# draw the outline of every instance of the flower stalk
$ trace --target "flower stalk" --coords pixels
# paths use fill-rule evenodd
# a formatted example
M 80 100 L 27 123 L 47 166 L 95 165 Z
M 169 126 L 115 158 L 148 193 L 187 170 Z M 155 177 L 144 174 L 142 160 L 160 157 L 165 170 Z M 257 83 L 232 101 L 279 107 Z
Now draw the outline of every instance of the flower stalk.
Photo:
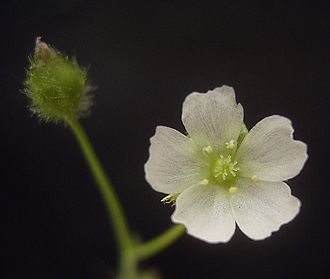
M 113 226 L 114 231 L 118 245 L 119 251 L 122 251 L 122 254 L 127 250 L 132 247 L 132 243 L 127 222 L 122 208 L 116 193 L 109 178 L 107 176 L 85 132 L 80 124 L 78 120 L 73 118 L 68 120 L 67 122 L 73 133 L 79 145 L 88 165 L 90 170 L 93 175 L 95 180 L 103 199 L 108 213 Z
M 135 247 L 135 249 L 136 257 L 141 261 L 149 258 L 160 252 L 170 245 L 174 241 L 185 232 L 185 227 L 182 225 L 174 225 L 158 236 L 151 240 Z
M 185 232 L 184 226 L 180 225 L 175 225 L 160 235 L 151 240 L 141 244 L 136 244 L 133 240 L 124 212 L 113 186 L 105 171 L 92 146 L 87 135 L 76 118 L 67 119 L 67 124 L 71 129 L 79 145 L 88 165 L 90 170 L 93 175 L 102 197 L 112 224 L 120 255 L 119 270 L 119 279 L 132 279 L 138 278 L 138 263 L 141 261 L 151 257 L 162 251 L 170 245 L 180 236 Z

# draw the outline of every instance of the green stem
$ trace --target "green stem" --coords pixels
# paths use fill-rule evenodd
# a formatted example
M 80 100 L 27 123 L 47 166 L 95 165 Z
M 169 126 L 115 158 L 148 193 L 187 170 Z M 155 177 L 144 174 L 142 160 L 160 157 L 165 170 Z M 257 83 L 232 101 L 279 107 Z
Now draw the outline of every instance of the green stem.
M 122 259 L 126 251 L 131 249 L 132 245 L 132 242 L 127 222 L 122 208 L 116 193 L 99 160 L 90 142 L 88 137 L 77 119 L 71 119 L 67 121 L 80 146 L 89 167 L 93 175 L 105 204 L 108 213 L 110 217 L 110 221 L 112 225 L 117 242 L 118 248 Z
M 146 242 L 135 247 L 135 252 L 136 256 L 140 261 L 148 258 L 162 251 L 171 244 L 179 237 L 185 232 L 185 227 L 182 225 L 175 225 L 170 228 L 158 236 L 153 239 Z
M 107 176 L 90 142 L 88 137 L 79 122 L 76 118 L 71 118 L 66 121 L 73 133 L 80 147 L 95 180 L 105 204 L 110 220 L 112 224 L 120 255 L 119 278 L 124 279 L 136 277 L 138 270 L 138 262 L 148 258 L 162 251 L 176 240 L 185 230 L 184 225 L 175 225 L 160 235 L 149 241 L 143 244 L 136 245 L 132 239 L 124 213 L 116 193 L 110 180 Z

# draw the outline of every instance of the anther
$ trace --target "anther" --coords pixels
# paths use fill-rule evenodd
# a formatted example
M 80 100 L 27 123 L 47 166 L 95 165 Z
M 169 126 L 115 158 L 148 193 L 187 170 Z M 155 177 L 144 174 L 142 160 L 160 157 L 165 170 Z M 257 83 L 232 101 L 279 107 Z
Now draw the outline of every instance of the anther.
M 202 151 L 204 155 L 208 155 L 212 153 L 213 152 L 213 148 L 209 145 L 204 147 L 203 146 Z
M 163 198 L 161 201 L 162 202 L 165 204 L 170 204 L 171 202 L 173 207 L 175 204 L 176 198 L 178 197 L 179 193 L 172 193 L 174 194 L 170 194 Z
M 232 186 L 228 189 L 229 193 L 231 193 L 232 194 L 237 192 L 238 188 L 233 186 Z
M 209 184 L 209 180 L 208 179 L 204 179 L 199 183 L 202 185 L 207 186 Z
M 252 175 L 254 176 L 251 176 L 251 180 L 254 182 L 257 180 L 257 176 L 256 175 Z
M 225 142 L 225 146 L 226 148 L 231 150 L 235 148 L 235 142 L 233 139 L 228 142 Z

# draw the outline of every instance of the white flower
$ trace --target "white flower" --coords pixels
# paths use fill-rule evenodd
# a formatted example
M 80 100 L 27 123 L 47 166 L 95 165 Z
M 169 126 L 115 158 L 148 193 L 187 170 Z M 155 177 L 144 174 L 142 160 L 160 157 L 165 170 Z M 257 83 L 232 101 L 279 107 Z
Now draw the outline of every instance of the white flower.
M 185 224 L 188 233 L 209 243 L 226 242 L 233 236 L 236 224 L 251 239 L 260 240 L 270 236 L 272 232 L 277 231 L 281 225 L 289 222 L 298 214 L 300 207 L 300 201 L 292 195 L 288 186 L 284 181 L 297 175 L 302 168 L 307 158 L 307 147 L 304 143 L 293 139 L 293 129 L 289 119 L 276 115 L 265 118 L 258 122 L 248 133 L 243 122 L 243 109 L 241 105 L 236 103 L 234 90 L 226 85 L 203 94 L 195 93 L 188 95 L 183 104 L 182 121 L 188 133 L 187 137 L 176 130 L 158 125 L 155 135 L 151 139 L 150 156 L 145 166 L 146 178 L 154 190 L 168 194 L 168 201 L 175 200 L 176 207 L 172 217 L 173 222 Z

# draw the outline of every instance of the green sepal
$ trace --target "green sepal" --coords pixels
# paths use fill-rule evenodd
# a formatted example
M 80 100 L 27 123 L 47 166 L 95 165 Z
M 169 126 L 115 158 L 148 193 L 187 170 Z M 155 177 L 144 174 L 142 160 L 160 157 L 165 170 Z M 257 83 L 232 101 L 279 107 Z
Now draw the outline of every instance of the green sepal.
M 243 123 L 241 127 L 240 133 L 238 138 L 237 141 L 237 145 L 236 149 L 238 149 L 238 148 L 241 144 L 243 140 L 248 133 L 249 132 L 245 124 Z
M 37 41 L 36 49 L 34 56 L 29 58 L 30 64 L 27 74 L 27 77 L 24 84 L 25 86 L 24 92 L 31 102 L 30 108 L 33 113 L 38 115 L 40 119 L 49 122 L 59 122 L 63 121 L 86 114 L 92 102 L 89 93 L 92 87 L 88 83 L 87 71 L 79 66 L 75 58 L 69 58 L 65 56 L 57 50 L 49 46 L 42 42 Z

